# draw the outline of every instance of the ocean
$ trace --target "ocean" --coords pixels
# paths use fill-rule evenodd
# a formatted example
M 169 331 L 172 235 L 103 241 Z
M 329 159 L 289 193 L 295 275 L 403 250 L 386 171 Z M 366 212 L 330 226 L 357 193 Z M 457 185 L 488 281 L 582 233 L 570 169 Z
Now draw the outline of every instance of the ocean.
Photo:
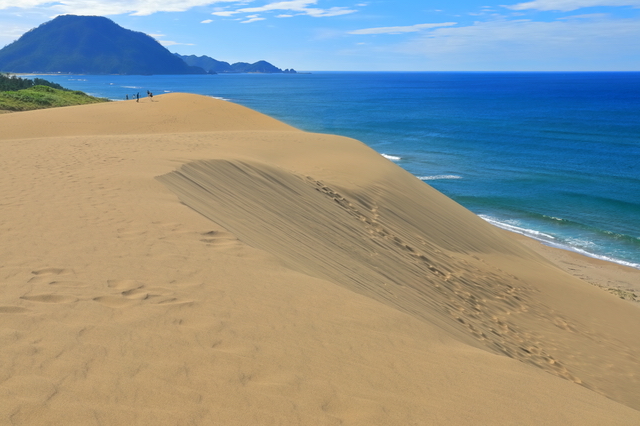
M 308 74 L 232 74 L 184 76 L 99 76 L 49 75 L 45 78 L 72 89 L 117 100 L 150 90 L 156 95 L 172 92 L 190 92 L 224 99 L 252 108 L 306 131 L 343 135 L 358 139 L 494 225 L 535 238 L 547 244 L 640 269 L 640 73 L 488 73 L 426 72 L 422 73 L 382 72 L 316 72 Z

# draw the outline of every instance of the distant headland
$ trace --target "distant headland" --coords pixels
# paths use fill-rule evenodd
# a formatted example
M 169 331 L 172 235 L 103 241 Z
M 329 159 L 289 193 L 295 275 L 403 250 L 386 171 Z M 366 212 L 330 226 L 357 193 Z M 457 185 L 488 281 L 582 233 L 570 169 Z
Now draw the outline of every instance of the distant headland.
M 201 68 L 210 73 L 294 73 L 298 73 L 293 69 L 287 69 L 283 70 L 278 68 L 266 61 L 262 60 L 252 64 L 244 62 L 239 62 L 232 64 L 223 61 L 219 61 L 208 56 L 202 55 L 204 56 L 188 55 L 190 56 L 181 55 L 176 53 L 175 55 L 185 61 L 188 65 Z

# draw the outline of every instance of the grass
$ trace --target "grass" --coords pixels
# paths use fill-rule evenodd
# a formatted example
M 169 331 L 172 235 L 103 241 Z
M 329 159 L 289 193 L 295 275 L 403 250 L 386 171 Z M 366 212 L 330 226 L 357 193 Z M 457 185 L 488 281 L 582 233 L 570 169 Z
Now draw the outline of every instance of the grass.
M 0 110 L 13 111 L 24 111 L 56 107 L 79 105 L 104 102 L 110 101 L 105 98 L 98 98 L 90 96 L 80 91 L 71 91 L 55 89 L 47 86 L 36 85 L 30 88 L 16 91 L 12 91 L 0 92 Z
M 607 291 L 619 297 L 624 300 L 627 300 L 635 302 L 640 302 L 640 300 L 636 294 L 634 292 L 621 289 L 617 288 L 606 288 Z

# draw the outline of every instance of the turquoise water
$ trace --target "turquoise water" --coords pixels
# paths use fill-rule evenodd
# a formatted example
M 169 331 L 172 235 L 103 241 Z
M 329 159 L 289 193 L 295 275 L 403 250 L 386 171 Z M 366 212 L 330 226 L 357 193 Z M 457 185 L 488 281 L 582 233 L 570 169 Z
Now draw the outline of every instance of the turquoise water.
M 294 75 L 269 75 L 241 74 L 201 76 L 46 76 L 51 80 L 70 88 L 116 99 L 150 89 L 155 95 L 176 91 L 196 93 L 230 100 L 265 113 L 304 130 L 343 135 L 359 139 L 407 170 L 495 225 L 516 231 L 556 246 L 640 268 L 640 73 L 314 73 Z

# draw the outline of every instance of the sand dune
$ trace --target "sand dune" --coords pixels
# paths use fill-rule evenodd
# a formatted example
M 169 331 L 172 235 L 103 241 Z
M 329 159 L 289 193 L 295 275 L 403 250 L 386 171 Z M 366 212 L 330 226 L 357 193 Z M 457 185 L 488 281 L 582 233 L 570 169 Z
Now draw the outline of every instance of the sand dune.
M 171 94 L 143 100 L 1 115 L 0 120 L 0 196 L 2 201 L 0 263 L 0 417 L 3 424 L 156 424 L 160 425 L 335 424 L 387 425 L 460 424 L 640 424 L 640 309 L 566 273 L 509 233 L 496 229 L 357 141 L 341 137 L 306 133 L 238 105 L 194 95 Z

